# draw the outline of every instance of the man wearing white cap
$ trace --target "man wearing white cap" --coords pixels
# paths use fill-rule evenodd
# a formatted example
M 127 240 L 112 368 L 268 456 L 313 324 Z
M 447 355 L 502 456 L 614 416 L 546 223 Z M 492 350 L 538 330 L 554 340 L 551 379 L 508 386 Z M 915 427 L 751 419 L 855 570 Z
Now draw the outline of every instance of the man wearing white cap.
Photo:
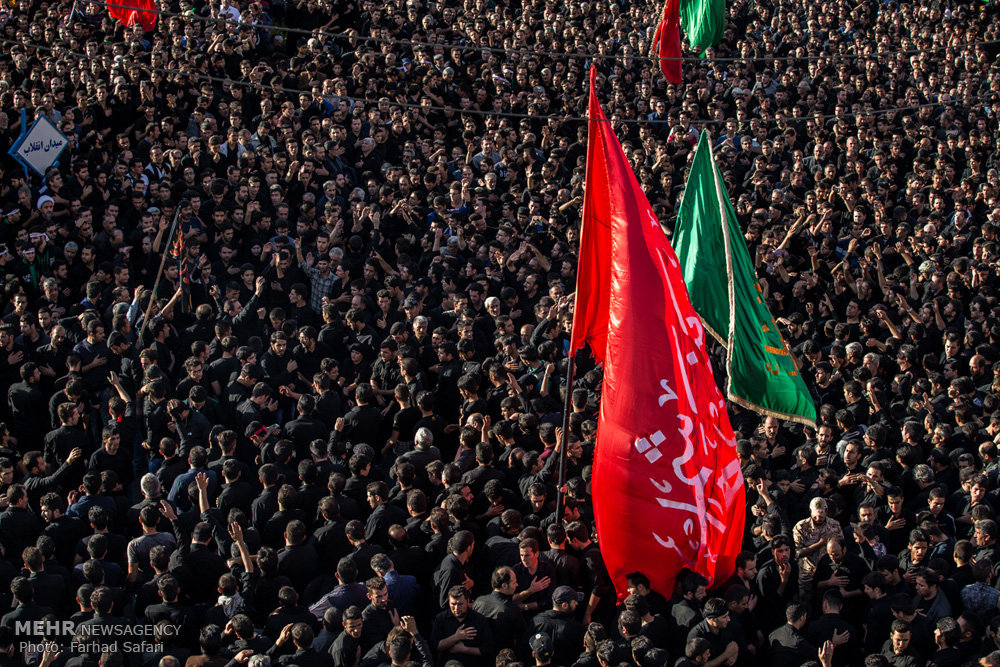
M 38 198 L 36 205 L 38 213 L 44 224 L 53 218 L 54 208 L 55 203 L 53 197 L 47 195 L 43 195 Z

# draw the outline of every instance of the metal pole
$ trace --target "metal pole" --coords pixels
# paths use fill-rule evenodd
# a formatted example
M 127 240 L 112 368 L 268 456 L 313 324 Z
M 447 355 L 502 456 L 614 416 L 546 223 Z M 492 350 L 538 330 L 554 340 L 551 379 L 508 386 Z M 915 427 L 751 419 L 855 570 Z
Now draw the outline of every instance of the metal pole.
M 148 325 L 151 309 L 156 296 L 156 290 L 165 267 L 167 257 L 170 251 L 173 235 L 179 220 L 180 208 L 179 206 L 176 211 L 165 241 L 166 245 L 163 249 L 163 253 L 158 271 L 153 284 L 151 296 L 147 305 L 140 331 L 136 341 L 137 346 L 141 346 L 144 333 Z
M 556 520 L 561 522 L 564 496 L 563 487 L 566 482 L 566 458 L 568 446 L 569 430 L 569 418 L 571 410 L 571 401 L 575 371 L 575 352 L 568 357 L 567 379 L 563 409 L 562 434 L 560 444 L 556 512 Z
M 184 306 L 191 306 L 187 302 L 190 298 L 190 291 L 189 286 L 185 282 L 185 274 L 184 270 L 185 262 L 185 255 L 187 251 L 186 244 L 182 245 L 178 244 L 178 277 L 181 289 L 183 293 L 183 297 L 178 305 L 179 307 L 179 312 L 186 312 L 191 309 Z M 177 210 L 179 214 L 180 207 Z
M 27 124 L 27 119 L 26 108 L 21 108 L 20 113 L 20 121 L 21 125 L 20 132 L 21 137 L 24 137 L 27 133 L 28 129 Z M 30 176 L 28 167 L 26 162 L 20 161 L 24 170 L 26 185 L 30 185 Z

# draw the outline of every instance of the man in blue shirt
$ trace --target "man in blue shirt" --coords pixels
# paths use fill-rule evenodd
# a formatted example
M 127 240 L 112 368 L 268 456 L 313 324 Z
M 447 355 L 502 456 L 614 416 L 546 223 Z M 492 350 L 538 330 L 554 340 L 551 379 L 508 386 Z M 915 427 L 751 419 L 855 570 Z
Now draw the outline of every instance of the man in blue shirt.
M 204 447 L 196 446 L 191 449 L 188 458 L 190 469 L 175 478 L 168 495 L 168 500 L 172 503 L 181 511 L 185 511 L 191 508 L 190 498 L 186 492 L 189 484 L 194 483 L 198 473 L 204 472 L 209 479 L 208 493 L 210 498 L 214 497 L 217 486 L 217 472 L 207 469 L 208 453 Z

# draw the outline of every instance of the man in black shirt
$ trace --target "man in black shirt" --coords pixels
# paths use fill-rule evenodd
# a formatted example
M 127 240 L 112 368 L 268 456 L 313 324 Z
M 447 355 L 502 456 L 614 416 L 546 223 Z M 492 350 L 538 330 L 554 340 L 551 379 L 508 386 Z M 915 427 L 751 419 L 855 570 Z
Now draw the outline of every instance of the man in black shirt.
M 451 537 L 448 542 L 448 554 L 443 560 L 433 576 L 434 587 L 438 594 L 438 602 L 442 608 L 447 609 L 450 592 L 458 585 L 468 590 L 472 589 L 472 580 L 469 574 L 469 561 L 472 555 L 474 547 L 474 537 L 470 531 L 461 530 Z
M 430 641 L 432 648 L 437 649 L 439 661 L 456 660 L 465 667 L 486 667 L 493 664 L 495 654 L 493 633 L 489 621 L 483 616 L 471 608 L 467 590 L 462 586 L 453 586 L 446 592 L 447 608 L 438 614 L 434 620 Z
M 559 586 L 552 594 L 552 608 L 540 613 L 533 618 L 529 626 L 529 636 L 543 631 L 552 638 L 554 649 L 553 662 L 558 665 L 571 664 L 575 658 L 583 649 L 584 626 L 574 619 L 574 613 L 583 596 L 568 586 Z
M 513 569 L 518 580 L 518 592 L 513 599 L 528 616 L 545 611 L 552 605 L 552 593 L 555 588 L 555 580 L 556 574 L 552 564 L 540 557 L 538 541 L 533 538 L 524 538 L 519 545 L 519 561 Z M 562 587 L 568 590 L 573 590 L 568 587 Z M 550 636 L 555 636 L 550 631 Z
M 374 391 L 371 385 L 367 383 L 360 383 L 355 390 L 355 399 L 358 404 L 343 417 L 337 419 L 331 437 L 331 443 L 344 442 L 352 445 L 362 443 L 371 444 L 380 442 L 379 438 L 382 428 L 382 420 L 380 411 L 374 404 L 375 398 Z
M 461 362 L 457 360 L 458 352 L 456 344 L 447 340 L 438 347 L 439 370 L 436 397 L 441 415 L 448 419 L 455 419 L 459 413 L 460 396 L 458 388 L 458 382 L 461 376 L 462 368 Z
M 405 523 L 407 516 L 405 511 L 397 505 L 387 502 L 389 494 L 386 484 L 380 481 L 368 483 L 366 490 L 367 500 L 373 511 L 367 520 L 365 536 L 366 541 L 377 544 L 385 549 L 389 548 L 388 537 L 388 531 L 392 525 Z
M 170 571 L 178 578 L 191 601 L 195 603 L 207 603 L 215 598 L 218 577 L 229 571 L 225 562 L 214 550 L 209 548 L 212 541 L 212 527 L 207 523 L 201 522 L 196 525 L 190 535 L 183 527 L 172 507 L 165 501 L 161 501 L 161 510 L 165 517 L 171 522 L 177 542 L 177 547 L 171 558 Z
M 704 610 L 704 620 L 692 627 L 687 636 L 688 641 L 697 638 L 701 638 L 707 640 L 711 648 L 710 661 L 720 659 L 724 662 L 737 659 L 740 653 L 740 648 L 738 638 L 730 627 L 730 614 L 724 600 L 720 598 L 711 598 L 706 602 Z
M 845 604 L 840 590 L 829 589 L 823 594 L 821 602 L 822 614 L 810 622 L 804 634 L 813 646 L 822 646 L 828 642 L 834 646 L 833 664 L 839 667 L 855 664 L 861 660 L 861 633 L 840 614 Z
M 680 582 L 680 597 L 675 596 L 670 609 L 670 619 L 676 631 L 673 635 L 674 640 L 669 648 L 675 652 L 682 650 L 688 634 L 693 627 L 704 619 L 700 608 L 707 595 L 707 579 L 696 573 L 688 572 Z
M 786 605 L 798 591 L 798 566 L 791 556 L 791 544 L 789 538 L 779 534 L 770 543 L 772 559 L 760 568 L 757 578 L 758 589 L 760 590 L 762 611 L 761 624 L 765 632 L 780 625 L 778 619 L 782 616 Z
M 711 646 L 709 642 L 702 638 L 698 637 L 687 641 L 685 646 L 684 657 L 680 659 L 675 663 L 675 667 L 702 667 L 708 664 L 711 656 Z
M 886 640 L 881 653 L 891 667 L 917 667 L 923 664 L 923 660 L 911 644 L 912 635 L 911 625 L 908 621 L 897 619 L 892 624 L 890 639 Z
M 59 405 L 57 409 L 60 426 L 54 430 L 47 433 L 44 439 L 44 457 L 49 466 L 57 467 L 67 460 L 68 456 L 73 449 L 79 448 L 85 453 L 93 450 L 93 448 L 84 430 L 78 426 L 80 419 L 81 411 L 78 405 L 67 402 Z
M 647 637 L 659 648 L 667 649 L 671 632 L 669 623 L 666 617 L 651 612 L 647 603 L 647 598 L 637 594 L 632 594 L 627 597 L 624 603 L 624 608 L 636 614 L 641 622 L 640 635 Z
M 112 470 L 116 472 L 123 487 L 128 487 L 132 482 L 134 475 L 131 457 L 121 448 L 120 434 L 116 424 L 110 424 L 102 430 L 102 447 L 93 453 L 89 461 L 88 470 L 99 472 L 107 470 Z
M 473 608 L 491 621 L 494 637 L 522 637 L 526 626 L 524 616 L 518 605 L 513 602 L 513 596 L 517 589 L 517 581 L 513 571 L 510 567 L 503 566 L 496 569 L 491 577 L 492 593 L 476 598 Z
M 394 339 L 390 337 L 382 341 L 379 351 L 379 358 L 373 363 L 371 373 L 371 383 L 380 403 L 392 403 L 396 386 L 403 382 L 396 354 L 399 347 Z
M 669 609 L 669 604 L 663 595 L 651 589 L 651 585 L 647 576 L 640 572 L 634 572 L 626 576 L 628 595 L 637 595 L 643 598 L 647 605 L 650 613 L 654 615 L 664 615 L 668 613 Z M 705 599 L 703 594 L 701 599 Z M 756 574 L 755 568 L 753 573 Z
M 23 449 L 31 449 L 39 447 L 42 442 L 42 425 L 48 422 L 47 400 L 41 389 L 41 372 L 37 364 L 28 361 L 20 369 L 21 382 L 11 385 L 7 394 L 8 406 L 12 418 L 11 429 Z
M 83 453 L 81 449 L 74 447 L 65 461 L 52 474 L 48 474 L 51 468 L 40 452 L 32 451 L 25 454 L 22 460 L 27 473 L 23 481 L 24 486 L 28 494 L 29 506 L 36 509 L 39 505 L 39 500 L 48 492 L 60 489 L 68 484 L 72 478 L 72 470 L 78 460 L 82 459 Z
M 42 528 L 42 523 L 28 507 L 28 495 L 23 485 L 15 484 L 8 488 L 6 496 L 7 502 L 7 509 L 0 513 L 0 544 L 5 554 L 21 554 L 24 548 L 33 544 Z
M 880 651 L 884 642 L 888 639 L 893 616 L 890 607 L 890 598 L 886 591 L 887 586 L 885 576 L 879 572 L 872 572 L 865 576 L 862 582 L 864 592 L 868 600 L 865 612 L 865 633 L 863 650 L 867 653 L 876 653 Z
M 209 442 L 209 437 L 212 426 L 207 417 L 184 402 L 172 398 L 167 405 L 168 416 L 174 425 L 176 436 L 179 440 L 181 454 L 189 453 L 194 447 L 202 447 L 207 449 L 213 444 Z
M 955 619 L 945 617 L 937 621 L 934 633 L 935 642 L 937 649 L 931 658 L 931 663 L 936 667 L 957 667 L 965 662 L 962 655 L 959 645 L 962 635 L 961 629 Z
M 399 624 L 400 616 L 389 596 L 388 587 L 384 579 L 378 576 L 373 576 L 366 581 L 367 595 L 369 603 L 363 611 L 364 628 L 361 639 L 362 650 L 367 651 L 372 647 L 383 641 L 393 627 Z
M 315 398 L 311 395 L 301 395 L 297 402 L 298 417 L 284 425 L 284 433 L 294 443 L 297 458 L 302 458 L 308 455 L 310 443 L 315 439 L 328 440 L 331 431 L 315 414 L 316 405 Z
M 342 622 L 344 629 L 334 642 L 329 651 L 332 658 L 334 667 L 353 667 L 359 663 L 363 654 L 361 648 L 361 639 L 363 631 L 363 624 L 362 609 L 356 605 L 352 605 L 344 611 Z
M 807 606 L 797 603 L 787 605 L 786 612 L 786 623 L 775 630 L 769 636 L 769 643 L 771 647 L 774 663 L 787 665 L 800 664 L 816 656 L 816 648 L 808 642 L 801 632 L 807 621 Z
M 251 518 L 254 526 L 260 532 L 266 523 L 278 510 L 279 472 L 277 467 L 272 464 L 264 464 L 259 470 L 259 479 L 264 491 L 251 503 Z
M 38 621 L 53 613 L 53 608 L 34 602 L 35 588 L 27 577 L 16 577 L 10 586 L 14 599 L 17 603 L 17 607 L 0 618 L 0 625 L 10 628 L 14 628 L 18 622 L 25 622 Z
M 613 586 L 598 546 L 591 541 L 588 529 L 582 521 L 573 521 L 566 528 L 571 547 L 581 560 L 582 585 L 585 595 L 586 608 L 582 620 L 586 626 L 593 620 L 608 622 L 614 614 L 616 600 Z
M 298 590 L 305 590 L 306 585 L 321 571 L 319 557 L 316 549 L 312 542 L 307 541 L 308 535 L 305 523 L 300 520 L 292 520 L 286 526 L 284 533 L 285 546 L 278 552 L 278 569 L 279 573 L 289 577 Z
M 72 564 L 74 552 L 78 541 L 88 533 L 88 527 L 84 521 L 78 518 L 66 516 L 68 506 L 66 500 L 60 493 L 50 492 L 42 496 L 40 503 L 40 513 L 46 524 L 41 535 L 50 537 L 55 544 L 56 559 L 61 565 L 66 566 Z
M 370 543 L 365 538 L 365 527 L 360 520 L 351 520 L 344 528 L 346 536 L 352 547 L 349 556 L 356 564 L 358 571 L 358 578 L 362 580 L 369 580 L 374 574 L 371 564 L 372 557 L 384 551 L 379 545 Z
M 826 553 L 818 563 L 814 579 L 820 594 L 828 590 L 839 590 L 843 596 L 847 612 L 853 619 L 860 614 L 863 601 L 862 579 L 870 571 L 865 562 L 861 557 L 849 552 L 845 538 L 841 536 L 832 538 L 827 542 Z
M 293 665 L 300 667 L 329 667 L 331 659 L 328 653 L 319 653 L 313 648 L 314 630 L 308 623 L 299 622 L 283 629 L 274 645 L 267 651 L 267 655 L 275 659 L 275 664 L 279 667 L 287 667 Z M 291 642 L 295 651 L 289 653 L 287 648 Z

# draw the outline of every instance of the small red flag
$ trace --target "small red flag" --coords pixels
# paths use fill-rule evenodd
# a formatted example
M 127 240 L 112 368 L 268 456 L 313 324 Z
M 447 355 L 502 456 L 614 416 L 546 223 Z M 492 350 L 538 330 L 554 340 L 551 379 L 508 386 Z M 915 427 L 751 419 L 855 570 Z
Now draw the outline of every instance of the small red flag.
M 741 546 L 745 512 L 745 493 L 732 430 L 705 346 L 705 331 L 689 299 L 678 262 L 596 97 L 595 70 L 591 70 L 588 156 L 572 350 L 589 343 L 596 359 L 604 363 L 604 379 L 592 484 L 599 547 L 620 598 L 626 595 L 626 574 L 641 570 L 659 592 L 670 597 L 677 573 L 685 566 L 718 585 L 731 575 Z
M 178 222 L 177 229 L 177 235 L 171 245 L 169 251 L 170 257 L 179 261 L 180 280 L 185 284 L 190 284 L 191 267 L 186 251 L 185 239 L 183 229 L 183 225 Z
M 153 0 L 108 0 L 108 11 L 110 16 L 124 25 L 129 26 L 136 24 L 141 24 L 145 32 L 149 32 L 155 29 L 157 21 L 156 7 Z
M 661 71 L 671 83 L 679 86 L 682 82 L 681 41 L 679 28 L 680 20 L 680 0 L 665 0 L 663 14 L 654 38 L 654 45 L 660 64 Z

